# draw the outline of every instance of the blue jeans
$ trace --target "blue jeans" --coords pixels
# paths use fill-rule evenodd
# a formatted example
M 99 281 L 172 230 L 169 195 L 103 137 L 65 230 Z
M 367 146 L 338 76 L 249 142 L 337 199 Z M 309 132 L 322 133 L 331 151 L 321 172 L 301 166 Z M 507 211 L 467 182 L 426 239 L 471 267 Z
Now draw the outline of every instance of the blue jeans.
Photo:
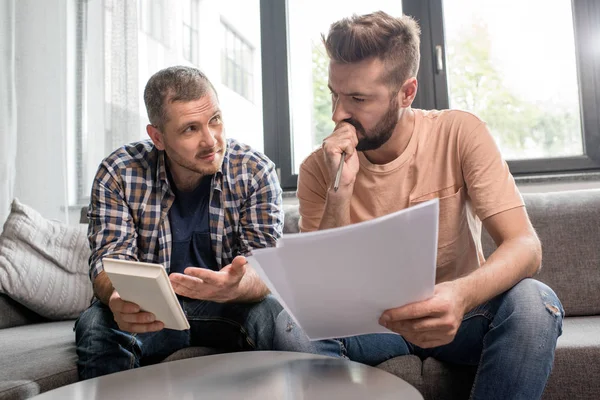
M 285 342 L 277 344 L 279 348 L 313 353 L 346 358 L 362 363 L 374 366 L 394 357 L 411 354 L 417 355 L 422 359 L 432 357 L 444 362 L 478 367 L 471 394 L 471 399 L 520 399 L 533 400 L 541 397 L 552 368 L 557 338 L 562 334 L 563 307 L 552 289 L 535 279 L 525 279 L 506 292 L 479 306 L 467 313 L 454 339 L 450 344 L 434 348 L 424 349 L 412 344 L 395 334 L 370 334 L 338 339 L 311 342 L 299 328 L 288 331 L 288 337 L 282 336 Z
M 157 332 L 136 334 L 121 331 L 114 320 L 111 310 L 98 300 L 81 314 L 75 325 L 79 377 L 82 380 L 158 362 L 180 349 L 192 346 L 208 346 L 230 351 L 263 350 L 278 350 L 273 344 L 283 342 L 275 338 L 288 332 L 287 314 L 277 300 L 273 296 L 268 296 L 259 303 L 218 303 L 186 299 L 182 299 L 182 307 L 190 324 L 190 329 L 185 331 L 166 329 Z M 286 343 L 286 350 L 295 351 L 294 343 Z M 284 324 L 277 327 L 277 320 Z

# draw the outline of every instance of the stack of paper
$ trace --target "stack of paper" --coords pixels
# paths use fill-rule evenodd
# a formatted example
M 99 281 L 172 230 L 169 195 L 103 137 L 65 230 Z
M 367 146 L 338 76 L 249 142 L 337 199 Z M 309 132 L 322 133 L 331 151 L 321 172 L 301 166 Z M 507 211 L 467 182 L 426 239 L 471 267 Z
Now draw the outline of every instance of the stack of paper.
M 437 247 L 439 203 L 436 199 L 401 211 L 368 221 L 344 227 L 308 233 L 286 235 L 275 248 L 254 250 L 248 261 L 257 271 L 263 280 L 296 322 L 312 340 L 342 337 L 371 333 L 391 333 L 377 322 L 383 311 L 432 297 L 434 288 Z

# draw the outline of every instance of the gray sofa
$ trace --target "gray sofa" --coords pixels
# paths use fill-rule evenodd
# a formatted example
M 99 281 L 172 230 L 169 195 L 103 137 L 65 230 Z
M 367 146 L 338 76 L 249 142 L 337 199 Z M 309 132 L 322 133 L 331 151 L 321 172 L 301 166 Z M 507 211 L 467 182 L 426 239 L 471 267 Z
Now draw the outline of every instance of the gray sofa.
M 558 343 L 554 368 L 543 398 L 551 400 L 599 399 L 600 393 L 600 190 L 584 190 L 580 191 L 524 195 L 530 217 L 543 243 L 543 269 L 537 278 L 551 286 L 557 293 L 565 308 L 567 316 L 564 321 L 564 331 Z M 21 399 L 77 381 L 73 326 L 74 321 L 48 321 L 5 296 L 0 296 L 0 399 Z M 403 378 L 421 391 L 426 399 L 468 399 L 475 372 L 474 368 L 444 364 L 432 359 L 419 360 L 415 355 L 388 360 L 379 367 Z M 195 347 L 179 351 L 164 361 L 217 353 L 216 349 Z M 297 231 L 297 206 L 286 206 L 285 233 Z M 484 232 L 483 243 L 485 251 L 488 255 L 494 249 L 491 239 Z

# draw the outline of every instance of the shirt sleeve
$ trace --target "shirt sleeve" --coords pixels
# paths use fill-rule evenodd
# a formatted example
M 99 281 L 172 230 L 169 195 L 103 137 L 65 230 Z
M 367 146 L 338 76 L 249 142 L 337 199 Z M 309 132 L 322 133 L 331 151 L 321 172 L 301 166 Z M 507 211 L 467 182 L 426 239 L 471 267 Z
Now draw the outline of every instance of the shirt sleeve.
M 97 173 L 93 183 L 88 214 L 89 221 L 88 236 L 91 252 L 89 261 L 90 269 L 89 275 L 92 283 L 101 271 L 103 271 L 102 260 L 105 256 L 122 259 L 137 260 L 137 232 L 129 208 L 124 199 L 124 193 L 122 186 L 112 170 L 103 162 Z
M 507 164 L 504 160 L 486 124 L 481 121 L 472 131 L 465 134 L 459 145 L 460 156 L 463 174 L 468 194 L 478 216 L 482 221 L 498 213 L 524 205 L 521 195 L 510 172 Z
M 250 188 L 250 194 L 241 207 L 240 214 L 241 238 L 246 251 L 256 248 L 274 247 L 278 239 L 282 236 L 284 217 L 282 203 L 282 190 L 275 169 L 275 165 L 270 162 L 265 167 L 261 169 L 253 176 Z
M 299 201 L 299 211 L 300 215 L 299 228 L 301 232 L 308 232 L 318 230 L 324 211 L 327 193 L 327 185 L 323 176 L 315 159 L 319 153 L 315 152 L 302 163 L 299 172 L 297 190 L 297 197 Z

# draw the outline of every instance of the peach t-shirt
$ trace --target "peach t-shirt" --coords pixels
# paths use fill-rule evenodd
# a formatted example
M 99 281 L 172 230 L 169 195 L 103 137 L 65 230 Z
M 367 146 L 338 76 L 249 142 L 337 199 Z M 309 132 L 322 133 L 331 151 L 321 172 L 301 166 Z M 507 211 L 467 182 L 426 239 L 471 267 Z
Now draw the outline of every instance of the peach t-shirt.
M 472 272 L 485 261 L 481 249 L 481 221 L 493 215 L 514 208 L 523 206 L 523 201 L 508 168 L 485 123 L 471 113 L 456 110 L 430 111 L 415 109 L 414 131 L 406 149 L 398 158 L 385 165 L 376 165 L 369 162 L 363 153 L 359 153 L 360 167 L 357 175 L 350 207 L 351 223 L 361 222 L 394 212 L 434 198 L 440 198 L 439 230 L 436 283 L 452 280 Z M 300 230 L 304 232 L 317 230 L 323 213 L 327 190 L 330 184 L 322 149 L 318 149 L 305 159 L 300 168 L 297 193 L 300 213 Z

